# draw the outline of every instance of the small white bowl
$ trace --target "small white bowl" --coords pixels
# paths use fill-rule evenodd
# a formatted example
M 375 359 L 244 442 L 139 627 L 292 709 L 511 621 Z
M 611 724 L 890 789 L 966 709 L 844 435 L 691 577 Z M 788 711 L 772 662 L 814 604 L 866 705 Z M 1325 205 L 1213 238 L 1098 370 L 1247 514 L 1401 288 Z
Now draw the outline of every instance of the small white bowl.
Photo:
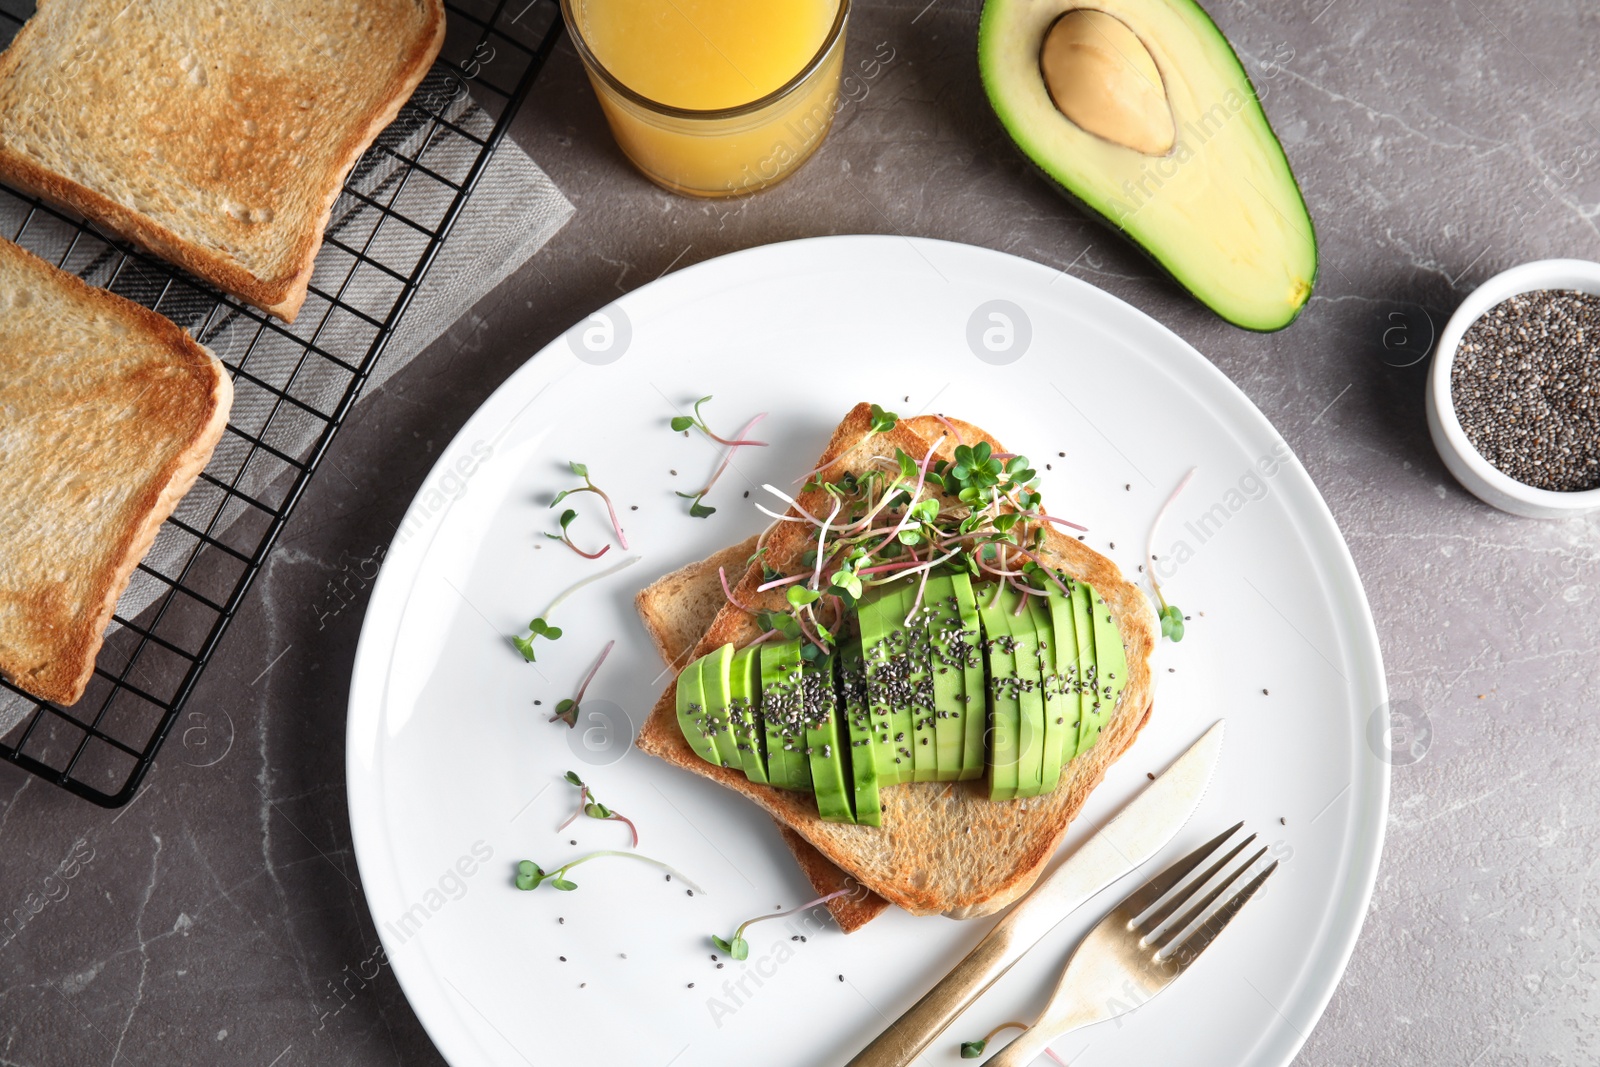
M 1495 467 L 1476 450 L 1460 424 L 1453 401 L 1451 381 L 1454 358 L 1463 335 L 1476 320 L 1497 305 L 1518 294 L 1545 289 L 1573 290 L 1600 295 L 1600 263 L 1574 259 L 1552 259 L 1525 263 L 1494 276 L 1472 291 L 1450 318 L 1440 337 L 1431 369 L 1426 401 L 1427 422 L 1435 446 L 1452 476 L 1482 501 L 1513 514 L 1534 518 L 1567 518 L 1600 511 L 1600 489 L 1566 492 L 1541 489 L 1520 482 Z

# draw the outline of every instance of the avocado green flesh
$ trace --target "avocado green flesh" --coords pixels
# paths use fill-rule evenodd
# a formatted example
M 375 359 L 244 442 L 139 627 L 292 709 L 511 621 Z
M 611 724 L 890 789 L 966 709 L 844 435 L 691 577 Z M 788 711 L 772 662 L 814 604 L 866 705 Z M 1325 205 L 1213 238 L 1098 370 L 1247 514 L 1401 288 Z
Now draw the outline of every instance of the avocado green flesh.
M 1018 758 L 1017 769 L 1017 798 L 1039 796 L 1043 774 L 1042 763 L 1045 740 L 1045 721 L 1046 709 L 1039 658 L 1039 635 L 1031 612 L 1027 607 L 1023 596 L 1008 586 L 1005 590 L 1012 605 L 1007 616 L 1016 645 L 1014 653 L 1016 668 L 1015 682 L 1019 704 Z M 1037 598 L 1029 594 L 1025 599 L 1031 601 Z
M 762 715 L 766 738 L 768 783 L 779 788 L 808 791 L 812 788 L 809 764 L 804 753 L 803 697 L 800 644 L 796 639 L 761 645 Z
M 951 644 L 960 638 L 961 618 L 952 579 L 945 576 L 928 579 L 924 594 L 924 610 L 928 635 L 933 686 L 934 746 L 936 757 L 935 781 L 953 781 L 959 779 L 963 768 L 963 749 L 965 734 L 964 674 L 959 646 L 953 648 Z
M 1017 682 L 1017 641 L 1011 632 L 1009 614 L 1015 604 L 1004 585 L 984 584 L 974 589 L 984 636 L 983 644 L 988 670 L 990 800 L 998 801 L 1010 800 L 1017 797 L 1020 759 L 1019 747 L 1022 711 Z
M 869 700 L 876 734 L 877 751 L 875 756 L 881 786 L 913 781 L 914 765 L 910 742 L 912 727 L 909 678 L 911 667 L 906 645 L 901 593 L 898 587 L 890 585 L 860 603 L 863 657 L 866 663 Z
M 734 651 L 732 644 L 725 644 L 701 659 L 700 685 L 704 702 L 706 727 L 714 739 L 724 766 L 742 769 L 742 760 L 732 728 L 730 712 L 731 685 L 730 670 Z
M 1064 758 L 1063 754 L 1068 718 L 1064 705 L 1065 700 L 1059 691 L 1059 676 L 1056 670 L 1057 635 L 1048 601 L 1052 595 L 1059 599 L 1060 591 L 1051 583 L 1043 594 L 1029 597 L 1028 608 L 1037 636 L 1037 664 L 1040 675 L 1040 692 L 1044 701 L 1043 741 L 1039 795 L 1053 792 L 1059 782 Z M 1075 748 L 1076 734 L 1074 730 L 1073 743 Z
M 1086 752 L 1095 744 L 1109 708 L 1103 712 L 1097 693 L 1098 666 L 1096 656 L 1092 603 L 1099 596 L 1087 583 L 1079 581 L 1073 585 L 1073 611 L 1079 655 L 1077 684 L 1080 694 L 1080 710 L 1081 720 L 1078 743 L 1078 755 Z
M 1096 675 L 1093 695 L 1095 724 L 1093 737 L 1097 738 L 1100 731 L 1114 712 L 1119 696 L 1126 682 L 1126 660 L 1122 639 L 1107 602 L 1091 589 L 1090 593 L 1093 619 L 1096 668 Z
M 1046 601 L 1057 640 L 1054 649 L 1054 661 L 1056 678 L 1056 698 L 1064 720 L 1064 735 L 1062 741 L 1062 763 L 1067 763 L 1078 754 L 1078 743 L 1081 730 L 1081 696 L 1079 682 L 1080 655 L 1072 596 L 1052 587 Z M 1068 582 L 1069 590 L 1078 583 Z
M 911 730 L 909 743 L 913 768 L 912 780 L 919 782 L 938 780 L 937 745 L 937 692 L 934 677 L 929 622 L 930 614 L 925 603 L 925 591 L 920 590 L 917 584 L 908 582 L 901 594 L 902 607 L 901 620 L 905 628 L 907 653 L 910 663 L 908 678 L 911 694 L 910 712 Z
M 761 683 L 760 672 L 760 646 L 741 650 L 734 655 L 730 667 L 729 717 L 744 773 L 753 782 L 767 784 L 769 780 L 766 769 L 764 734 L 760 712 Z
M 838 649 L 839 690 L 842 720 L 848 741 L 854 809 L 857 823 L 875 826 L 881 825 L 881 801 L 873 731 L 867 693 L 867 682 L 859 632 L 843 636 Z
M 1096 0 L 1094 7 L 1124 22 L 1144 45 L 1160 73 L 1177 134 L 1172 149 L 1162 156 L 1148 155 L 1081 129 L 1055 107 L 1039 65 L 1045 35 L 1064 11 L 1081 6 L 1076 0 L 986 0 L 980 19 L 978 47 L 980 76 L 993 109 L 1012 140 L 1058 188 L 1106 220 L 1223 319 L 1247 329 L 1269 331 L 1288 326 L 1308 301 L 1318 272 L 1314 230 L 1299 187 L 1243 68 L 1220 29 L 1193 0 Z
M 961 627 L 959 633 L 951 640 L 950 647 L 955 659 L 961 663 L 963 680 L 962 704 L 964 715 L 960 780 L 974 780 L 982 777 L 987 761 L 986 739 L 988 723 L 987 694 L 981 625 L 972 585 L 968 575 L 959 572 L 950 578 Z
M 695 660 L 685 667 L 678 677 L 676 685 L 676 712 L 680 730 L 693 751 L 704 760 L 716 766 L 722 766 L 721 756 L 714 734 L 708 730 L 701 676 L 702 660 Z
M 852 804 L 853 788 L 847 765 L 848 746 L 843 743 L 836 693 L 833 656 L 821 656 L 802 664 L 802 689 L 806 727 L 804 737 L 805 750 L 820 816 L 825 821 L 851 823 L 855 821 Z

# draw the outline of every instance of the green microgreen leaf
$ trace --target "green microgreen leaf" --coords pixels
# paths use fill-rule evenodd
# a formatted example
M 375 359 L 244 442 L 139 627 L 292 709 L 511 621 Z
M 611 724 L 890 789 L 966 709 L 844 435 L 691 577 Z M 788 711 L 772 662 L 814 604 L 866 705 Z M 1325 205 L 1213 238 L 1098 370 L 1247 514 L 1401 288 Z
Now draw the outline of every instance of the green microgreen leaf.
M 565 531 L 576 518 L 578 513 L 573 509 L 564 510 L 558 520 L 561 528 Z
M 569 465 L 573 474 L 587 479 L 590 474 L 586 465 L 572 460 Z
M 965 1042 L 960 1045 L 960 1057 L 966 1059 L 975 1059 L 980 1057 L 986 1049 L 987 1042 L 984 1039 L 975 1041 Z
M 556 890 L 569 892 L 578 888 L 577 884 L 570 880 L 558 877 L 550 880 L 551 886 Z
M 703 504 L 700 498 L 696 498 L 691 505 L 689 512 L 691 517 L 700 518 L 705 518 L 715 513 L 716 508 Z
M 899 418 L 897 414 L 885 410 L 875 403 L 870 408 L 870 429 L 873 434 L 890 431 L 897 425 Z
M 1185 629 L 1183 613 L 1176 605 L 1169 604 L 1160 610 L 1159 615 L 1163 636 L 1176 643 L 1183 639 Z
M 545 872 L 536 864 L 531 861 L 523 860 L 518 864 L 515 883 L 519 890 L 530 891 L 537 888 L 546 877 Z
M 820 595 L 817 591 L 802 585 L 794 585 L 787 588 L 786 595 L 787 602 L 797 608 L 816 602 Z
M 676 416 L 671 419 L 671 427 L 674 432 L 681 432 L 686 431 L 695 425 L 695 420 L 687 416 Z
M 579 776 L 574 772 L 569 770 L 563 776 L 565 781 L 574 786 L 580 788 L 586 788 L 585 784 Z
M 575 727 L 578 708 L 577 702 L 570 698 L 563 698 L 556 706 L 552 721 L 559 720 L 564 722 L 570 727 Z

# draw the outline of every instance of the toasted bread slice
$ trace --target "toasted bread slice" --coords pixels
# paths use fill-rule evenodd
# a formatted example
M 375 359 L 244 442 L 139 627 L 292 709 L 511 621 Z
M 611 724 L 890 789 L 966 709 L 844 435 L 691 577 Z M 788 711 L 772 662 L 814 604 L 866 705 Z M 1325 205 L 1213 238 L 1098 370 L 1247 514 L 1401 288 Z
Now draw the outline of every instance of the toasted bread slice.
M 218 361 L 181 329 L 152 311 L 89 285 L 0 239 L 0 455 L 0 629 L 0 674 L 41 698 L 69 705 L 83 695 L 115 603 L 163 522 L 203 469 L 227 422 L 233 382 Z
M 445 17 L 441 0 L 218 0 L 202 5 L 129 4 L 126 0 L 43 0 L 0 59 L 0 177 L 49 200 L 61 203 L 239 298 L 292 322 L 304 300 L 331 208 L 349 171 L 425 75 L 444 41 Z
M 1095 747 L 1064 769 L 1060 786 L 1049 795 L 1002 803 L 988 801 L 981 782 L 920 783 L 883 790 L 885 808 L 882 828 L 822 822 L 811 797 L 756 784 L 730 769 L 714 767 L 695 756 L 676 726 L 674 686 L 669 686 L 655 706 L 637 741 L 639 748 L 742 792 L 813 846 L 822 857 L 883 898 L 916 914 L 943 913 L 960 919 L 988 914 L 1015 900 L 1033 884 L 1106 768 L 1132 744 L 1148 716 L 1153 689 L 1148 660 L 1158 634 L 1154 614 L 1143 592 L 1124 579 L 1114 564 L 1077 540 L 1050 530 L 1041 553 L 1047 562 L 1091 583 L 1106 601 L 1122 633 L 1129 666 L 1127 684 Z M 821 460 L 832 473 L 863 469 L 864 451 L 851 451 L 868 433 L 871 412 L 864 403 L 852 410 L 836 431 Z M 726 604 L 691 653 L 698 656 L 728 641 L 742 643 L 758 634 L 753 618 Z M 765 538 L 769 561 L 780 569 L 795 566 L 810 543 L 809 525 L 782 522 Z M 913 455 L 925 454 L 931 443 L 905 421 L 880 438 L 878 452 L 901 448 Z M 758 593 L 760 569 L 747 572 L 733 592 L 742 603 L 781 609 L 781 592 Z M 801 496 L 802 507 L 827 510 L 822 492 Z

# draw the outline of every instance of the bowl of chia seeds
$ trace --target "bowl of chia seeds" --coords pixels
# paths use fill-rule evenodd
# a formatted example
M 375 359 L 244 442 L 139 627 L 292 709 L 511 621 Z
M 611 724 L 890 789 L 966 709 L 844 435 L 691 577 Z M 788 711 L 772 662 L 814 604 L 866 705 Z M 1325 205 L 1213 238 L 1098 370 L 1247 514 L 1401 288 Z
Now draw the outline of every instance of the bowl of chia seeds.
M 1440 337 L 1427 392 L 1427 417 L 1433 442 L 1453 476 L 1479 499 L 1508 512 L 1534 518 L 1564 518 L 1600 510 L 1600 263 L 1569 258 L 1527 263 L 1498 274 L 1474 290 L 1451 317 Z

